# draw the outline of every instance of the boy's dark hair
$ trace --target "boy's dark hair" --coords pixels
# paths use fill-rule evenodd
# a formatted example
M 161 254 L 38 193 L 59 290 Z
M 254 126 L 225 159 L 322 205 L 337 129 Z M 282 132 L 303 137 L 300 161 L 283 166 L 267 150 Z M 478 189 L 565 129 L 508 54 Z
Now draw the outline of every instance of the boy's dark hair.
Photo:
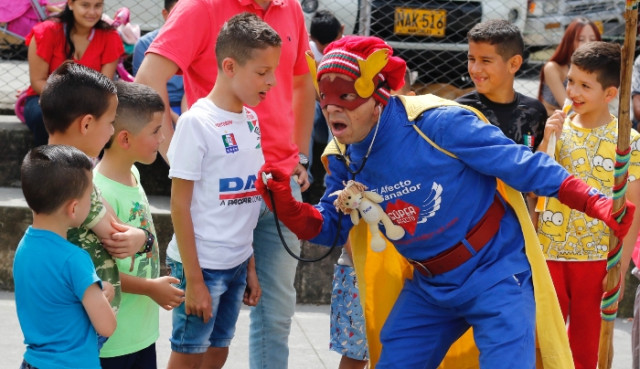
M 92 183 L 88 175 L 92 169 L 92 163 L 88 156 L 78 149 L 67 145 L 43 145 L 30 150 L 25 157 L 21 166 L 21 180 L 23 193 L 29 207 L 37 214 L 50 214 L 54 212 L 67 201 L 80 198 Z
M 168 12 L 170 11 L 175 4 L 176 2 L 177 4 L 178 0 L 164 0 L 164 9 Z
M 222 62 L 225 58 L 229 57 L 235 60 L 241 65 L 251 58 L 253 50 L 258 49 L 265 49 L 268 47 L 281 47 L 282 41 L 277 32 L 255 14 L 244 12 L 233 17 L 225 23 L 219 33 L 215 47 L 218 68 L 222 68 Z
M 467 36 L 468 42 L 481 43 L 488 43 L 495 46 L 497 52 L 505 61 L 516 55 L 523 55 L 524 49 L 524 42 L 520 30 L 510 22 L 505 20 L 489 20 L 489 21 L 478 23 L 468 32 Z
M 40 97 L 40 104 L 43 116 L 43 120 L 48 133 L 65 132 L 72 122 L 79 117 L 89 114 L 98 117 L 105 113 L 109 105 L 109 97 L 117 92 L 114 83 L 104 75 L 90 68 L 72 62 L 66 61 L 50 75 Z
M 593 41 L 582 45 L 576 49 L 571 58 L 571 64 L 589 73 L 596 73 L 596 78 L 603 88 L 614 87 L 618 88 L 620 84 L 621 54 L 620 45 L 601 41 Z
M 336 40 L 341 30 L 342 26 L 340 22 L 330 10 L 319 10 L 312 17 L 310 25 L 310 36 L 318 42 L 324 45 Z
M 116 81 L 115 84 L 117 89 L 118 103 L 114 125 L 114 133 L 108 143 L 106 144 L 105 149 L 109 149 L 115 136 L 122 130 L 126 130 L 134 134 L 136 134 L 144 128 L 153 118 L 153 114 L 159 112 L 164 113 L 165 106 L 159 94 L 151 87 L 137 83 L 132 82 Z

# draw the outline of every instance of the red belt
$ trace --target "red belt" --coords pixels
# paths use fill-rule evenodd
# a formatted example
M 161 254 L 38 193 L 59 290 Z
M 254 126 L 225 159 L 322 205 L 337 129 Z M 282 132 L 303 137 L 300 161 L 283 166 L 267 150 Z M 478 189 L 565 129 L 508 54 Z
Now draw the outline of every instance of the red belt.
M 430 277 L 447 272 L 456 268 L 471 258 L 473 255 L 464 243 L 462 241 L 432 258 L 422 261 L 408 260 L 421 274 Z M 495 235 L 499 228 L 501 220 L 505 213 L 505 207 L 496 195 L 492 204 L 481 219 L 467 234 L 465 238 L 468 244 L 477 252 L 481 250 Z

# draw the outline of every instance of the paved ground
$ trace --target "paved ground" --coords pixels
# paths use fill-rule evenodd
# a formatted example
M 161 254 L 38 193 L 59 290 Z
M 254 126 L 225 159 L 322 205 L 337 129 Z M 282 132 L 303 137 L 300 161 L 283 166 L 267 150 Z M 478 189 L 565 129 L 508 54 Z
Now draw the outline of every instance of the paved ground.
M 329 305 L 298 305 L 296 311 L 293 322 L 289 345 L 291 353 L 289 363 L 290 368 L 320 369 L 337 368 L 341 356 L 328 350 L 329 322 Z M 24 352 L 23 337 L 17 319 L 13 294 L 9 292 L 0 292 L 0 357 L 0 369 L 13 369 L 18 368 Z M 242 309 L 237 327 L 236 336 L 230 348 L 230 355 L 225 368 L 230 369 L 243 369 L 248 368 L 248 339 L 249 311 L 246 307 Z M 170 351 L 169 339 L 171 328 L 171 314 L 161 309 L 160 320 L 160 338 L 157 342 L 158 362 L 158 368 L 165 368 L 167 363 Z
M 289 344 L 290 350 L 289 369 L 324 369 L 333 368 L 337 369 L 340 357 L 337 353 L 329 351 L 328 346 L 329 324 L 329 306 L 298 305 L 295 313 Z M 0 292 L 0 358 L 0 369 L 14 369 L 19 367 L 24 350 L 23 339 L 17 319 L 13 293 L 7 292 Z M 248 338 L 249 311 L 245 308 L 241 313 L 237 327 L 236 337 L 232 343 L 226 369 L 243 369 L 248 368 Z M 631 368 L 631 321 L 619 319 L 615 323 L 614 342 L 615 352 L 612 369 L 626 369 Z M 161 309 L 160 320 L 160 338 L 157 343 L 158 359 L 158 368 L 165 368 L 169 356 L 170 350 L 168 339 L 171 327 L 171 314 Z

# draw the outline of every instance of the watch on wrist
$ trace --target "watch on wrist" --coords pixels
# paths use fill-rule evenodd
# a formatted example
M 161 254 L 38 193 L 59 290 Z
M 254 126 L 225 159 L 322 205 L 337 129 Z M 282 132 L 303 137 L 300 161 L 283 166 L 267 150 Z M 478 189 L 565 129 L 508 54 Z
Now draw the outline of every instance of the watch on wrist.
M 310 168 L 309 167 L 309 160 L 308 156 L 302 153 L 300 153 L 298 154 L 299 158 L 299 164 L 300 164 L 306 169 Z
M 154 236 L 151 232 L 146 229 L 142 228 L 139 229 L 141 229 L 145 232 L 146 236 L 146 240 L 144 245 L 143 246 L 144 248 L 135 254 L 145 254 L 151 252 L 155 241 L 155 237 Z

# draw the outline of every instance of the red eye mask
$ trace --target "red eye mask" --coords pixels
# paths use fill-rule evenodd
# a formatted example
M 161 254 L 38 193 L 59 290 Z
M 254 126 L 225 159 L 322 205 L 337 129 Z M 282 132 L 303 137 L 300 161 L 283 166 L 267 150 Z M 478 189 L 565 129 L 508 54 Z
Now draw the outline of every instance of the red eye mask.
M 320 80 L 318 84 L 320 95 L 320 104 L 322 109 L 326 108 L 327 105 L 334 105 L 349 110 L 353 110 L 369 100 L 370 96 L 365 98 L 359 96 L 354 87 L 354 81 L 336 77 L 332 80 L 328 77 Z M 354 95 L 356 99 L 352 99 Z

